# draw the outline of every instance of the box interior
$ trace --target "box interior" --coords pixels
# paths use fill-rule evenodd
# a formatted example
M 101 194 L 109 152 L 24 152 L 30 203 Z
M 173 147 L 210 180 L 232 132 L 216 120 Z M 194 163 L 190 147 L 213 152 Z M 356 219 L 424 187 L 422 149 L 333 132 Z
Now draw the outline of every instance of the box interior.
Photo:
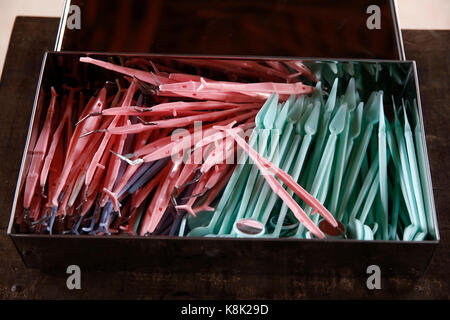
M 49 100 L 49 86 L 55 86 L 58 90 L 63 83 L 70 83 L 70 78 L 74 76 L 84 79 L 89 79 L 92 84 L 89 92 L 94 92 L 100 88 L 105 81 L 113 81 L 116 75 L 114 72 L 105 70 L 91 65 L 79 65 L 79 56 L 85 56 L 85 53 L 56 53 L 52 52 L 47 54 L 44 60 L 42 73 L 36 95 L 36 99 L 30 124 L 30 128 L 19 178 L 8 232 L 14 235 L 25 234 L 16 224 L 14 218 L 22 214 L 23 189 L 32 149 L 36 142 L 38 130 L 42 126 Z M 363 79 L 364 87 L 361 91 L 361 95 L 366 99 L 372 90 L 385 90 L 384 101 L 386 111 L 392 110 L 392 99 L 398 104 L 403 100 L 417 100 L 417 105 L 423 141 L 426 155 L 425 131 L 424 132 L 416 69 L 414 63 L 409 61 L 401 62 L 394 61 L 317 59 L 312 60 L 302 59 L 303 63 L 315 71 L 322 70 L 321 79 L 324 90 L 330 90 L 333 80 L 338 74 L 331 74 L 326 66 L 331 64 L 337 67 L 340 73 L 339 78 L 350 80 L 352 69 L 356 66 L 369 69 L 381 66 L 381 70 L 389 70 L 394 67 L 401 72 L 397 75 L 398 79 L 393 79 L 393 75 L 386 72 L 381 72 L 377 80 L 369 78 Z M 105 60 L 118 61 L 128 58 L 139 58 L 159 60 L 163 61 L 176 58 L 191 59 L 240 59 L 236 57 L 203 56 L 149 55 L 130 55 L 94 54 L 90 56 Z M 433 198 L 431 199 L 434 221 L 436 227 L 435 232 L 428 237 L 424 242 L 439 240 L 436 215 Z M 426 186 L 432 196 L 432 188 L 428 160 L 426 161 L 428 181 Z M 283 61 L 283 59 L 245 57 L 246 60 L 262 60 Z M 346 86 L 340 88 L 342 95 Z M 386 117 L 393 117 L 388 113 Z M 72 74 L 74 69 L 76 74 Z

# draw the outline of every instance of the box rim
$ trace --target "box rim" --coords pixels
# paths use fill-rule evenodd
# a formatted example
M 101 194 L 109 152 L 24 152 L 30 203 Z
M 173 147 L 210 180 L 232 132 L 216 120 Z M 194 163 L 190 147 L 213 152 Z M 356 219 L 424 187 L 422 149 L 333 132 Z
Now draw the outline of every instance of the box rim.
M 59 54 L 68 55 L 83 54 L 88 56 L 93 55 L 114 56 L 112 55 L 125 56 L 140 56 L 165 57 L 169 56 L 173 58 L 196 58 L 203 59 L 207 58 L 224 59 L 254 59 L 277 60 L 296 60 L 309 61 L 316 60 L 328 62 L 359 62 L 382 63 L 411 63 L 415 60 L 378 59 L 368 58 L 333 58 L 325 57 L 291 56 L 276 56 L 254 55 L 218 55 L 182 54 L 160 53 L 154 53 L 150 52 L 146 53 L 134 52 L 117 52 L 95 51 L 81 50 L 83 51 L 73 50 L 61 51 L 51 50 L 45 52 L 49 54 Z
M 403 40 L 401 30 L 400 22 L 398 14 L 398 5 L 397 0 L 390 0 L 393 19 L 394 28 L 395 32 L 395 36 L 397 44 L 397 48 L 399 52 L 400 60 L 401 61 L 406 61 L 406 57 L 405 53 Z
M 112 239 L 125 240 L 172 240 L 177 241 L 192 240 L 212 242 L 217 241 L 230 241 L 240 242 L 244 241 L 253 242 L 268 242 L 281 243 L 299 242 L 322 243 L 353 243 L 376 244 L 388 244 L 413 245 L 417 244 L 436 245 L 441 241 L 439 240 L 405 241 L 399 240 L 369 240 L 347 239 L 334 239 L 330 238 L 326 239 L 309 239 L 287 238 L 268 238 L 246 237 L 242 238 L 234 237 L 188 237 L 166 236 L 157 235 L 153 236 L 147 236 L 113 235 L 104 235 L 100 236 L 92 235 L 75 235 L 71 234 L 65 235 L 57 234 L 53 235 L 45 234 L 24 234 L 12 233 L 8 235 L 12 238 L 30 238 L 53 239 L 69 239 L 74 240 L 87 239 L 101 239 L 108 240 Z
M 431 170 L 429 157 L 426 138 L 424 122 L 423 116 L 421 99 L 420 94 L 420 89 L 417 65 L 416 61 L 412 61 L 413 65 L 414 78 L 416 88 L 416 92 L 417 106 L 419 113 L 419 117 L 421 128 L 421 132 L 424 150 L 426 163 L 426 170 L 428 187 L 430 191 L 431 199 L 434 201 L 431 201 L 433 216 L 434 223 L 435 227 L 435 237 L 438 242 L 440 239 L 440 233 L 438 224 L 438 220 L 434 194 L 431 174 Z

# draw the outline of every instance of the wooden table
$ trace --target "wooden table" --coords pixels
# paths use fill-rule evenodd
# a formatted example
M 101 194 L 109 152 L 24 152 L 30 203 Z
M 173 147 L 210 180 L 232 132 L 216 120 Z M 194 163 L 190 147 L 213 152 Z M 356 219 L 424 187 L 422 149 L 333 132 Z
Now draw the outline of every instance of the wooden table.
M 382 290 L 369 291 L 365 289 L 364 278 L 355 278 L 348 275 L 331 274 L 327 277 L 316 277 L 305 279 L 273 274 L 265 276 L 192 273 L 173 274 L 167 273 L 140 273 L 130 272 L 108 273 L 87 270 L 82 273 L 82 290 L 67 290 L 65 270 L 56 270 L 50 273 L 25 268 L 12 242 L 6 234 L 14 192 L 27 132 L 42 57 L 45 50 L 52 50 L 58 26 L 58 19 L 52 18 L 18 17 L 15 22 L 0 86 L 0 148 L 1 152 L 0 183 L 0 299 L 84 299 L 88 298 L 107 299 L 159 299 L 182 298 L 225 299 L 292 299 L 310 298 L 357 299 L 365 298 L 386 299 L 448 299 L 450 272 L 449 258 L 450 214 L 450 198 L 448 192 L 450 178 L 449 135 L 450 112 L 449 103 L 449 72 L 450 58 L 449 53 L 450 31 L 404 30 L 403 37 L 407 59 L 417 60 L 420 81 L 424 120 L 440 231 L 442 239 L 426 272 L 420 279 L 410 279 L 406 277 L 382 278 Z

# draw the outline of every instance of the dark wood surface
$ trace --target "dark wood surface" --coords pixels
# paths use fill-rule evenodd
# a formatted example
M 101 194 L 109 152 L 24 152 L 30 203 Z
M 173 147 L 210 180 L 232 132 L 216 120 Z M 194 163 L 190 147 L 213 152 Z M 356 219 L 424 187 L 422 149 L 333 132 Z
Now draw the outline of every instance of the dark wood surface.
M 276 270 L 267 275 L 206 273 L 172 273 L 101 272 L 93 270 L 82 270 L 82 289 L 70 291 L 66 287 L 66 270 L 47 272 L 25 268 L 12 242 L 6 235 L 13 196 L 26 137 L 37 80 L 44 51 L 53 49 L 59 20 L 52 18 L 18 17 L 15 23 L 0 86 L 0 147 L 1 153 L 0 182 L 0 299 L 78 299 L 82 298 L 125 299 L 213 298 L 218 299 L 251 298 L 282 299 L 323 298 L 346 299 L 350 298 L 401 299 L 448 299 L 450 271 L 449 259 L 450 213 L 450 199 L 448 195 L 450 166 L 448 130 L 450 121 L 449 94 L 449 55 L 450 31 L 434 31 L 412 30 L 402 31 L 407 59 L 417 60 L 428 150 L 431 166 L 434 193 L 438 215 L 441 241 L 424 275 L 418 279 L 399 276 L 382 279 L 382 289 L 374 291 L 365 290 L 365 274 L 358 276 L 334 273 L 327 276 L 303 278 L 277 274 Z

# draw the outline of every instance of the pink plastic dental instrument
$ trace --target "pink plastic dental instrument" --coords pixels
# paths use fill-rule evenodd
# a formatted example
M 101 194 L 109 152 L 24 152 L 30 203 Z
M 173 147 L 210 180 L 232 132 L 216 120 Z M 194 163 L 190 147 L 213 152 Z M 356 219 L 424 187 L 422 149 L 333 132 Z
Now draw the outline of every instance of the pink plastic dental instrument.
M 43 198 L 38 191 L 36 191 L 32 199 L 30 208 L 29 213 L 29 217 L 31 221 L 35 221 L 38 220 L 41 212 L 41 207 L 43 202 Z
M 289 76 L 290 74 L 289 70 L 284 66 L 283 65 L 282 63 L 278 61 L 273 61 L 269 60 L 265 62 L 272 68 L 276 70 L 285 76 Z
M 101 122 L 101 119 L 95 118 L 90 118 L 79 126 L 77 126 L 71 140 L 62 172 L 57 182 L 55 194 L 49 200 L 49 206 L 54 207 L 58 207 L 58 198 L 62 191 L 66 183 L 66 180 L 77 158 L 83 151 L 89 143 L 90 139 L 83 139 L 79 137 L 85 132 L 89 132 L 97 129 Z M 103 110 L 106 99 L 106 89 L 102 89 L 92 105 L 87 112 L 94 112 Z
M 119 108 L 110 108 L 102 111 L 102 112 L 94 114 L 90 114 L 82 119 L 76 124 L 78 124 L 90 117 L 99 116 L 156 116 L 160 117 L 167 116 L 172 116 L 176 117 L 181 115 L 182 116 L 188 116 L 200 114 L 203 112 L 200 110 L 179 110 L 174 109 L 173 111 L 169 110 L 153 110 L 153 108 L 132 106 L 124 106 Z
M 173 192 L 174 186 L 179 175 L 181 166 L 181 159 L 176 162 L 172 162 L 172 165 L 170 167 L 170 172 L 167 176 L 162 185 L 160 185 L 145 215 L 141 229 L 140 234 L 142 236 L 148 233 L 153 233 L 162 217 L 170 201 L 170 198 Z
M 104 172 L 105 170 L 111 154 L 110 152 L 104 152 L 99 162 L 97 163 L 95 172 L 92 178 L 87 185 L 85 188 L 84 195 L 84 199 L 88 198 L 93 194 L 95 194 L 98 190 L 98 186 L 103 182 L 104 178 Z M 111 150 L 113 146 L 113 142 L 112 138 L 108 143 L 106 150 Z M 85 187 L 86 186 L 86 182 L 85 183 Z M 86 178 L 85 176 L 85 182 Z M 100 149 L 100 144 L 99 147 Z
M 46 197 L 41 193 L 42 197 L 45 198 L 51 198 L 55 192 L 55 188 L 57 184 L 57 181 L 61 173 L 63 168 L 64 158 L 64 148 L 63 141 L 59 141 L 53 156 L 53 160 L 48 173 L 47 197 Z
M 163 86 L 174 82 L 174 81 L 166 77 L 153 73 L 131 68 L 123 67 L 99 60 L 86 57 L 80 57 L 81 62 L 89 63 L 136 78 L 140 80 L 151 84 L 155 86 L 159 85 L 158 94 L 167 95 L 167 94 L 161 92 L 167 91 L 170 96 L 184 96 L 198 99 L 243 102 L 259 101 L 264 100 L 268 97 L 264 95 L 258 95 L 251 97 L 244 94 L 236 93 L 220 93 L 222 92 L 215 93 L 211 92 L 206 94 L 199 92 L 188 92 L 176 90 L 170 90 Z M 280 99 L 287 99 L 287 97 L 280 96 Z
M 233 74 L 258 78 L 265 80 L 271 81 L 275 80 L 277 81 L 285 79 L 285 74 L 281 73 L 274 69 L 272 69 L 267 73 L 268 69 L 262 68 L 264 70 L 258 70 L 260 65 L 260 64 L 256 62 L 246 61 L 222 60 L 184 59 L 177 59 L 177 61 L 184 63 L 188 65 L 192 65 L 202 67 L 206 67 L 210 69 Z
M 204 174 L 199 170 L 201 166 L 201 163 L 196 163 L 195 154 L 194 157 L 194 161 L 191 161 L 185 162 L 177 181 L 176 181 L 174 189 L 180 192 L 182 188 L 188 184 L 193 183 L 198 181 L 201 177 L 194 180 L 196 181 L 193 182 L 188 182 L 189 180 L 197 174 L 202 174 L 200 175 Z M 206 157 L 209 152 L 210 151 L 206 148 L 201 149 L 202 153 L 201 155 L 203 160 Z
M 96 65 L 103 68 L 123 74 L 134 78 L 134 77 L 142 81 L 155 85 L 163 84 L 167 83 L 171 83 L 174 81 L 160 74 L 154 74 L 154 73 L 126 67 L 119 66 L 111 63 L 100 60 L 95 59 L 88 57 L 81 57 L 80 62 L 88 63 Z
M 137 190 L 133 195 L 131 201 L 131 206 L 132 210 L 134 210 L 141 206 L 141 205 L 148 196 L 162 181 L 167 175 L 169 171 L 170 167 L 166 166 L 163 170 L 156 175 L 154 179 L 153 179 L 149 182 L 142 188 Z
M 105 149 L 111 137 L 111 135 L 107 133 L 104 136 L 99 148 L 92 159 L 87 171 L 85 181 L 85 185 L 88 186 L 91 182 L 101 157 L 105 151 Z M 122 109 L 122 107 L 127 105 L 131 103 L 134 95 L 137 90 L 137 87 L 133 81 L 131 83 L 127 90 L 122 103 L 121 107 L 115 108 L 113 109 Z M 121 118 L 120 116 L 115 116 L 112 121 L 108 128 L 116 127 L 118 123 Z M 110 108 L 105 110 L 111 110 Z
M 214 200 L 222 190 L 225 187 L 234 171 L 235 166 L 227 166 L 230 168 L 226 171 L 221 172 L 221 176 L 220 176 L 218 181 L 215 185 L 214 183 L 214 188 L 209 184 L 209 180 L 205 187 L 208 190 L 210 190 L 208 196 L 204 202 L 199 206 L 193 209 L 193 210 L 195 214 L 202 211 L 213 211 L 215 210 L 211 205 Z M 209 179 L 212 180 L 213 176 Z
M 195 163 L 190 162 L 192 163 L 186 163 L 183 167 L 174 188 L 177 190 L 181 188 L 190 180 L 195 174 L 200 165 Z
M 169 136 L 159 135 L 163 137 L 144 145 L 140 148 L 139 148 L 130 155 L 132 157 L 141 157 L 146 155 L 158 149 L 163 147 L 172 142 L 173 137 Z M 218 130 L 213 129 L 213 125 L 225 125 L 229 124 L 233 120 L 239 122 L 244 120 L 253 118 L 258 112 L 258 110 L 252 110 L 254 111 L 247 112 L 240 115 L 233 115 L 233 119 L 228 119 L 222 120 L 213 124 L 207 124 L 202 127 L 203 131 L 203 138 L 213 133 L 217 133 Z M 193 127 L 187 130 L 191 134 L 192 140 L 192 146 L 194 143 L 195 131 Z
M 234 140 L 230 139 L 223 139 L 218 142 L 216 147 L 212 151 L 205 160 L 200 170 L 202 173 L 209 172 L 210 169 L 216 165 L 220 164 L 227 163 L 231 164 L 234 156 L 235 155 Z
M 178 128 L 187 126 L 193 124 L 197 121 L 211 121 L 219 118 L 224 117 L 235 114 L 239 112 L 243 112 L 248 110 L 255 109 L 254 107 L 241 107 L 221 111 L 217 111 L 203 114 L 171 119 L 153 121 L 151 122 L 144 121 L 140 117 L 141 123 L 122 126 L 110 128 L 102 130 L 92 130 L 84 135 L 89 135 L 96 132 L 106 132 L 113 135 L 118 135 L 138 133 L 147 130 L 153 130 L 159 128 Z
M 120 194 L 132 177 L 137 171 L 139 169 L 139 165 L 135 166 L 128 166 L 125 172 L 115 187 L 113 191 L 105 190 L 104 191 L 109 193 L 110 198 L 114 201 L 117 202 L 120 200 Z M 138 142 L 137 146 L 139 146 L 143 144 L 148 138 L 147 134 L 144 136 L 140 137 L 140 141 L 139 139 Z M 116 202 L 115 206 L 116 208 L 118 205 Z M 124 196 L 125 194 L 121 195 Z
M 244 83 L 220 81 L 207 81 L 201 77 L 199 81 L 192 81 L 160 85 L 159 88 L 160 93 L 163 94 L 166 92 L 176 92 L 177 94 L 188 93 L 236 93 L 255 95 L 263 93 L 269 94 L 274 93 L 290 95 L 293 94 L 303 94 L 312 93 L 313 87 L 304 84 L 300 82 L 292 83 L 275 83 L 271 82 L 255 83 Z
M 72 167 L 69 174 L 67 178 L 67 182 L 63 191 L 64 195 L 58 206 L 57 216 L 66 216 L 66 209 L 72 207 L 69 204 L 72 198 L 74 202 L 78 195 L 81 190 L 86 172 L 88 164 L 88 159 L 92 158 L 93 155 L 99 144 L 99 137 L 94 137 L 90 142 L 90 144 L 78 158 Z
M 69 88 L 70 91 L 68 100 L 65 105 L 65 109 L 61 120 L 58 126 L 53 135 L 49 150 L 46 157 L 41 171 L 40 180 L 40 185 L 43 194 L 44 190 L 47 179 L 50 166 L 53 162 L 54 155 L 62 135 L 64 127 L 67 129 L 66 136 L 69 137 L 69 132 L 71 129 L 71 117 L 73 108 L 74 100 L 74 95 L 77 89 Z M 68 138 L 65 140 L 69 140 Z
M 324 238 L 325 236 L 321 230 L 314 224 L 306 214 L 287 192 L 269 172 L 268 170 L 270 170 L 300 197 L 334 227 L 338 227 L 337 221 L 334 218 L 321 203 L 310 195 L 301 187 L 286 173 L 262 157 L 252 148 L 248 145 L 246 141 L 240 137 L 238 133 L 229 126 L 225 127 L 216 127 L 217 129 L 226 131 L 238 144 L 242 148 L 243 148 L 252 159 L 258 167 L 274 192 L 278 194 L 293 212 L 295 216 L 308 230 L 319 238 Z
M 206 175 L 202 175 L 201 179 L 198 182 L 193 191 L 193 196 L 191 196 L 189 200 L 186 204 L 182 205 L 177 205 L 175 208 L 178 210 L 185 210 L 190 214 L 194 216 L 197 216 L 192 208 L 194 204 L 197 199 L 198 198 L 194 195 L 199 194 L 203 192 L 209 178 L 210 174 L 204 174 Z
M 107 196 L 112 197 L 111 201 L 112 199 L 114 206 L 114 210 L 119 212 L 119 208 L 117 198 L 108 190 L 112 190 L 113 186 L 116 181 L 121 163 L 120 159 L 116 157 L 111 157 L 107 173 L 106 174 L 105 180 L 102 191 L 105 192 Z M 114 147 L 114 152 L 121 153 L 123 149 L 125 143 L 126 135 L 123 135 L 116 138 L 115 149 Z M 100 203 L 101 207 L 106 205 L 107 198 L 108 197 L 104 196 Z
M 313 81 L 316 82 L 318 81 L 314 74 L 300 61 L 285 61 L 285 64 L 292 68 L 298 72 L 296 75 L 304 75 Z
M 172 89 L 174 90 L 159 91 L 156 93 L 160 96 L 170 97 L 185 98 L 195 99 L 202 100 L 212 100 L 228 102 L 243 103 L 251 103 L 258 102 L 262 103 L 268 98 L 270 94 L 264 93 L 258 93 L 250 92 L 244 93 L 230 92 L 226 92 L 206 90 L 199 91 L 187 90 L 183 90 Z M 281 95 L 279 100 L 286 100 L 290 95 Z
M 51 95 L 52 95 L 49 108 L 46 116 L 43 128 L 40 134 L 36 144 L 33 150 L 33 154 L 29 170 L 26 181 L 24 195 L 24 208 L 29 209 L 31 205 L 32 200 L 36 187 L 38 183 L 39 177 L 44 161 L 45 156 L 47 151 L 48 143 L 50 138 L 53 118 L 54 112 L 55 114 L 55 109 L 57 94 L 54 88 L 52 86 L 51 91 Z
M 308 94 L 312 92 L 314 88 L 310 86 L 304 84 L 300 82 L 290 83 L 275 83 L 271 82 L 249 83 L 223 82 L 225 81 L 207 81 L 201 77 L 200 84 L 196 89 L 197 91 L 201 91 L 205 89 L 222 91 L 227 92 L 239 92 L 262 93 L 266 93 L 270 94 L 277 93 L 281 95 L 284 94 L 288 95 L 295 94 L 295 95 L 302 94 Z M 160 91 L 164 87 L 168 87 L 177 85 L 181 84 L 169 84 L 167 85 L 160 85 Z
M 260 103 L 236 103 L 216 101 L 198 101 L 190 102 L 179 101 L 175 102 L 171 102 L 158 104 L 148 108 L 151 116 L 152 112 L 161 111 L 178 112 L 188 110 L 201 110 L 222 109 L 227 109 L 239 107 L 248 107 L 252 106 L 256 108 L 260 107 Z
M 138 156 L 144 153 L 143 149 L 145 148 L 145 152 L 150 152 L 142 158 L 138 158 L 134 160 L 129 160 L 129 157 L 123 156 L 115 153 L 115 155 L 126 162 L 131 165 L 137 165 L 146 162 L 155 161 L 166 157 L 175 155 L 176 153 L 180 153 L 184 154 L 186 150 L 192 147 L 196 139 L 195 134 L 191 134 L 178 141 L 169 142 L 173 140 L 173 136 L 166 137 L 154 142 L 152 144 L 148 145 L 139 151 L 139 150 L 130 156 L 134 157 Z M 203 132 L 204 136 L 211 135 L 218 132 L 213 128 L 214 124 L 212 124 Z M 244 117 L 236 117 L 233 119 L 247 118 L 251 117 L 253 113 L 255 113 L 258 111 L 254 111 L 246 114 Z M 216 125 L 230 123 L 231 120 L 221 121 Z M 250 127 L 253 123 L 250 123 L 241 128 L 246 128 Z
M 196 188 L 193 192 L 190 198 L 200 198 L 204 196 L 209 190 L 213 189 L 216 185 L 219 186 L 221 185 L 221 179 L 225 178 L 228 174 L 229 168 L 234 168 L 234 165 L 230 165 L 225 163 L 219 165 L 215 165 L 214 170 L 211 170 L 202 174 L 200 178 L 202 182 L 199 181 Z M 202 179 L 206 176 L 206 180 Z M 214 199 L 210 199 L 211 201 Z

